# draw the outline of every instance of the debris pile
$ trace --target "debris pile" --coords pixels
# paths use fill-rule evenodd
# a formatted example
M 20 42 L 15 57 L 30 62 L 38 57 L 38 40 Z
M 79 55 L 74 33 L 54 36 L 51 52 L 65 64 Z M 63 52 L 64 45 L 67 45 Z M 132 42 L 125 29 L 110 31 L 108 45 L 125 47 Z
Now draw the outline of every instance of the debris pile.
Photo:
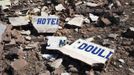
M 134 65 L 133 60 L 134 56 L 133 51 L 134 53 L 134 28 L 133 23 L 134 25 L 133 18 L 133 6 L 134 0 L 127 1 L 123 0 L 1 0 L 0 3 L 0 75 L 119 75 L 119 73 L 122 75 L 134 75 Z

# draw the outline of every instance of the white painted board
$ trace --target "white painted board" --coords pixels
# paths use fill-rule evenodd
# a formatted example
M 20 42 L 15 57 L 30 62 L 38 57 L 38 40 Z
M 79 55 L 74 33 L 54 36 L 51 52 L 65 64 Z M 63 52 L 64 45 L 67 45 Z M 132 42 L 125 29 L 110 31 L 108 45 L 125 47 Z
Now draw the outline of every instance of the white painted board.
M 60 36 L 48 36 L 46 37 L 48 40 L 47 44 L 48 42 L 48 47 L 47 45 L 46 49 L 50 49 L 55 50 L 53 49 L 58 49 L 66 44 L 67 38 L 68 37 Z
M 49 15 L 51 16 L 33 16 L 32 21 L 33 25 L 38 32 L 39 33 L 54 33 L 58 30 L 59 24 L 59 17 L 54 15 Z
M 114 52 L 114 50 L 112 49 L 107 48 L 91 42 L 87 42 L 84 40 L 80 39 L 74 42 L 74 43 L 70 45 L 66 45 L 59 49 L 59 51 L 60 51 L 65 54 L 68 55 L 73 58 L 77 59 L 86 63 L 90 65 L 92 65 L 96 63 L 101 63 L 105 64 L 106 61 L 108 61 Z

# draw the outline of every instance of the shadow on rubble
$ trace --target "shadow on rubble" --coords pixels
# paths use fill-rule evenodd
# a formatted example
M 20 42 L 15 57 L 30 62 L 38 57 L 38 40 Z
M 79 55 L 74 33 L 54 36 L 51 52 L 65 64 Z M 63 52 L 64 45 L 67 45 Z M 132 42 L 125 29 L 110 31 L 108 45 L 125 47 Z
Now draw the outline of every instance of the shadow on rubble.
M 65 26 L 64 27 L 68 29 L 71 29 L 80 28 L 80 27 L 73 25 L 65 24 Z
M 16 26 L 13 26 L 13 29 L 22 30 L 30 30 L 31 32 L 31 34 L 36 35 L 37 35 L 37 30 L 33 27 L 32 23 L 27 24 L 29 25 Z
M 41 46 L 41 53 L 44 54 L 48 54 L 53 55 L 56 59 L 61 58 L 63 59 L 62 65 L 64 66 L 66 71 L 71 72 L 72 72 L 70 69 L 71 67 L 72 69 L 72 67 L 77 69 L 76 73 L 75 71 L 74 73 L 75 73 L 79 75 L 86 75 L 86 71 L 90 71 L 92 69 L 99 71 L 102 71 L 103 70 L 104 64 L 98 63 L 100 64 L 94 64 L 94 66 L 91 66 L 83 62 L 76 59 L 71 58 L 71 57 L 64 54 L 57 50 L 47 50 L 46 48 L 47 44 L 45 44 Z M 51 72 L 55 71 L 54 70 L 53 68 L 47 65 L 46 65 L 48 70 Z
M 80 61 L 72 58 L 68 56 L 64 55 L 63 57 L 64 61 L 63 59 L 63 65 L 64 65 L 66 70 L 69 72 L 70 71 L 69 68 L 70 70 L 70 65 L 74 65 L 72 66 L 78 70 L 78 74 L 81 75 L 86 75 L 85 72 L 86 71 L 90 71 L 91 70 L 91 66 L 88 65 L 83 62 Z
M 44 54 L 48 52 L 48 53 L 50 52 L 46 49 L 47 45 L 48 44 L 41 44 L 41 48 L 40 51 L 41 49 L 41 54 Z
M 5 55 L 5 58 L 11 61 L 13 61 L 15 57 L 17 59 L 18 59 L 18 55 L 16 54 L 9 54 Z
M 13 29 L 22 30 L 30 30 L 31 31 L 31 35 L 35 36 L 44 35 L 44 36 L 53 35 L 53 33 L 38 33 L 38 32 L 34 27 L 30 21 L 28 25 L 19 26 L 15 27 L 13 27 Z
M 134 57 L 134 51 L 129 51 L 129 57 Z
M 12 67 L 10 66 L 8 66 L 5 70 L 4 68 L 4 73 L 7 73 L 6 74 L 7 75 L 14 75 L 14 71 Z M 2 75 L 3 75 L 3 74 L 2 73 Z M 5 75 L 5 74 L 4 74 L 4 75 Z
M 47 54 L 51 54 L 57 56 L 57 58 L 63 58 L 63 60 L 62 64 L 65 68 L 66 71 L 71 72 L 72 72 L 71 69 L 72 68 L 76 68 L 77 69 L 76 73 L 75 71 L 72 73 L 75 73 L 79 75 L 87 75 L 86 72 L 87 71 L 91 71 L 89 70 L 93 69 L 97 71 L 102 71 L 104 66 L 105 65 L 100 63 L 98 64 L 94 64 L 94 66 L 91 66 L 83 62 L 76 59 L 74 59 L 69 56 L 65 55 L 62 53 L 56 50 L 46 50 L 45 53 Z M 55 70 L 50 67 L 46 67 L 50 70 L 48 71 L 52 71 Z

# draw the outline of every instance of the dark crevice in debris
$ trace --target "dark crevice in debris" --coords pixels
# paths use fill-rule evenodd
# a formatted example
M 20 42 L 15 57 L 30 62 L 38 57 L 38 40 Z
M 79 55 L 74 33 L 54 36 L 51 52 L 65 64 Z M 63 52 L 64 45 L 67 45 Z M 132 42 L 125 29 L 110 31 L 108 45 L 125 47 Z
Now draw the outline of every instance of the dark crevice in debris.
M 134 51 L 129 51 L 129 57 L 134 57 Z
M 64 27 L 68 29 L 70 29 L 81 28 L 74 25 L 69 26 L 69 25 L 66 24 Z
M 10 54 L 10 53 L 6 55 L 5 54 L 5 58 L 11 61 L 15 60 L 13 59 L 18 59 L 18 55 L 14 54 Z
M 12 67 L 9 67 L 5 69 L 4 72 L 6 72 L 7 75 L 14 75 L 14 71 Z

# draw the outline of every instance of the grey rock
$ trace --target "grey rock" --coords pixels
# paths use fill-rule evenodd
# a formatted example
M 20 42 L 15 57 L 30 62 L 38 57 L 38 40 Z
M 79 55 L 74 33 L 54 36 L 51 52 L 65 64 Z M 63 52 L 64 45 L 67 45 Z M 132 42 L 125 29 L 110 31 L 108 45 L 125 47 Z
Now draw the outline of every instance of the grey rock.
M 50 72 L 51 71 L 45 71 L 45 72 L 38 74 L 41 75 L 51 75 Z
M 56 60 L 49 65 L 54 68 L 59 68 L 63 61 L 63 60 L 64 59 L 60 58 Z
M 118 59 L 119 62 L 124 63 L 125 63 L 124 59 Z
M 68 66 L 70 67 L 69 70 L 71 72 L 76 72 L 74 73 L 78 72 L 78 69 L 72 65 L 73 66 Z
M 25 39 L 29 41 L 31 40 L 31 37 L 29 36 L 25 36 Z
M 108 37 L 114 39 L 116 39 L 118 35 L 119 34 L 109 34 Z
M 72 75 L 69 73 L 61 73 L 61 75 Z
M 23 69 L 27 64 L 28 66 L 28 62 L 26 60 L 22 59 L 17 59 L 19 60 L 15 60 L 15 61 L 11 63 L 12 68 L 15 70 L 19 70 Z
M 20 33 L 24 35 L 30 35 L 31 33 L 31 31 L 29 30 L 25 31 L 21 31 Z
M 129 71 L 133 73 L 134 73 L 134 69 L 130 68 L 129 67 Z
M 109 46 L 111 44 L 109 40 L 108 39 L 104 39 L 102 45 Z
M 129 38 L 134 38 L 134 27 L 129 27 L 131 28 L 128 28 L 126 32 L 123 33 L 123 36 Z

